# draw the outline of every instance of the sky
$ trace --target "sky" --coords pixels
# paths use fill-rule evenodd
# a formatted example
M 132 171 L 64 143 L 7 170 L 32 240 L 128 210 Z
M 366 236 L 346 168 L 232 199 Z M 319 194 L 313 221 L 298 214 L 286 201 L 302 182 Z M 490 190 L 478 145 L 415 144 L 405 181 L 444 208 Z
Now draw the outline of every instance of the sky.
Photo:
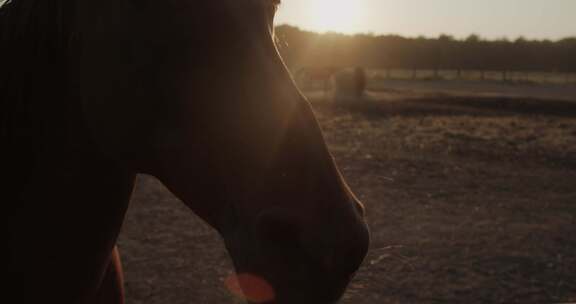
M 404 0 L 283 0 L 275 24 L 292 24 L 304 29 L 323 32 L 329 31 L 353 33 L 396 34 L 412 37 L 419 36 L 436 37 L 442 34 L 450 34 L 460 39 L 474 33 L 489 39 L 507 38 L 512 39 L 522 36 L 529 39 L 558 39 L 576 35 L 576 0 Z M 0 4 L 6 0 L 0 0 Z
M 408 0 L 284 0 L 277 15 L 276 24 L 291 24 L 305 29 L 323 32 L 328 31 L 352 33 L 397 34 L 410 37 L 421 36 L 436 37 L 441 34 L 450 34 L 460 39 L 474 33 L 489 39 L 507 38 L 512 39 L 522 36 L 531 39 L 558 39 L 576 35 L 576 0 Z

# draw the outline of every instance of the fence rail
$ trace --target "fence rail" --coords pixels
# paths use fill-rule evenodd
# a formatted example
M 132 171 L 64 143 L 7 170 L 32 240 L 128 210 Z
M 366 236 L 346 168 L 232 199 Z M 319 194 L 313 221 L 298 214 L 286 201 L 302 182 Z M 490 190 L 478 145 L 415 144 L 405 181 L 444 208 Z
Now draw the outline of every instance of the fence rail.
M 521 84 L 531 84 L 535 85 L 544 84 L 567 85 L 576 85 L 576 73 L 537 72 L 523 71 L 492 71 L 488 70 L 484 71 L 478 70 L 444 70 L 390 69 L 368 69 L 368 80 L 375 81 L 390 79 L 413 80 L 457 80 L 480 81 L 493 81 L 514 83 Z

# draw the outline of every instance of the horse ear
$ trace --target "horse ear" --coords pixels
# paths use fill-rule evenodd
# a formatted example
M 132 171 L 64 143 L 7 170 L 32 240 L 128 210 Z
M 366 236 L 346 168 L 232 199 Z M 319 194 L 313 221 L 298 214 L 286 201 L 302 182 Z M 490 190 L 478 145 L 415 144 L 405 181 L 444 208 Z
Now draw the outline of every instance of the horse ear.
M 296 249 L 301 247 L 302 231 L 301 224 L 297 218 L 279 210 L 274 210 L 270 211 L 263 211 L 258 217 L 256 227 L 256 233 L 259 243 L 264 247 L 270 249 Z

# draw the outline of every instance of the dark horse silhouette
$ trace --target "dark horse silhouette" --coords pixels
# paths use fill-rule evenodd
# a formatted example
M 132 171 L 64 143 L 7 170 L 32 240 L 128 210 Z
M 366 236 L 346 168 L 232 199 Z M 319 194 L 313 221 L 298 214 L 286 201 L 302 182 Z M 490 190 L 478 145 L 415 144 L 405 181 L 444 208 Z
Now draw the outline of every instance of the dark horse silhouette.
M 306 100 L 300 95 L 275 48 L 272 27 L 277 0 L 13 0 L 0 9 L 0 75 L 2 163 L 2 205 L 7 234 L 8 264 L 4 298 L 16 303 L 123 303 L 121 269 L 115 245 L 137 173 L 146 173 L 157 177 L 190 208 L 220 233 L 234 262 L 240 285 L 250 301 L 276 303 L 336 303 L 366 254 L 369 240 L 363 209 L 343 181 L 325 145 L 321 131 Z

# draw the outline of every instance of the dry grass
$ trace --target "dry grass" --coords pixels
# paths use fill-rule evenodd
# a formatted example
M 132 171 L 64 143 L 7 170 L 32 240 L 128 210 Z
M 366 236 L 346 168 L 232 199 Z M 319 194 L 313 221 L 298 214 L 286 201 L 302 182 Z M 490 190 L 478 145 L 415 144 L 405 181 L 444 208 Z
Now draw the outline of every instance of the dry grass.
M 329 145 L 353 189 L 366 204 L 373 235 L 372 249 L 342 303 L 548 303 L 576 301 L 576 107 L 574 103 L 510 99 L 395 96 L 386 100 L 374 100 L 347 107 L 338 107 L 319 101 L 313 103 Z M 215 233 L 207 228 L 156 181 L 143 176 L 139 182 L 120 242 L 126 268 L 128 303 L 233 303 L 237 301 L 224 290 L 222 280 L 232 268 L 223 247 Z
M 492 109 L 485 104 L 478 108 L 476 98 L 469 98 L 469 105 L 443 97 L 439 104 L 435 96 L 411 100 L 408 106 L 404 101 L 376 101 L 336 110 L 320 103 L 316 106 L 330 145 L 343 166 L 345 174 L 368 208 L 374 244 L 365 266 L 352 286 L 347 303 L 547 303 L 576 300 L 576 239 L 571 236 L 571 231 L 576 231 L 576 192 L 574 188 L 576 144 L 576 104 L 541 102 L 542 111 L 522 100 L 507 99 L 507 111 Z M 540 115 L 555 107 L 566 107 L 565 112 Z

